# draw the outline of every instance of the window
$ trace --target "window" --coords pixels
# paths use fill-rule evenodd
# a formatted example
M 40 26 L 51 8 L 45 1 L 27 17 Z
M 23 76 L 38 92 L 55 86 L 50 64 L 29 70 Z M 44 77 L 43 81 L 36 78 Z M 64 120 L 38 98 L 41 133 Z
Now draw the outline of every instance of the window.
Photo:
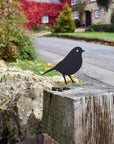
M 73 5 L 77 4 L 77 0 L 71 0 L 71 5 Z
M 73 19 L 78 19 L 78 11 L 73 11 L 72 14 Z
M 95 18 L 99 18 L 100 15 L 100 11 L 99 10 L 95 10 Z
M 48 16 L 43 16 L 42 19 L 42 23 L 48 23 L 49 21 L 49 20 Z

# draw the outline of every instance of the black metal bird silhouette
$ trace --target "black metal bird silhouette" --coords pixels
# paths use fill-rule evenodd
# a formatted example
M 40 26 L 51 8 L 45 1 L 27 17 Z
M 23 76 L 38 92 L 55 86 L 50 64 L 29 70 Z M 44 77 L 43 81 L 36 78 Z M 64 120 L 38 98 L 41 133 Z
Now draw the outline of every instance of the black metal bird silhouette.
M 67 83 L 65 76 L 66 75 L 68 75 L 72 82 L 73 83 L 74 83 L 73 78 L 72 80 L 71 75 L 75 73 L 81 68 L 82 64 L 82 52 L 84 52 L 84 50 L 80 47 L 76 47 L 72 49 L 64 59 L 57 64 L 57 65 L 43 73 L 42 75 L 43 75 L 53 70 L 55 70 L 61 73 L 63 76 L 65 83 L 66 85 Z

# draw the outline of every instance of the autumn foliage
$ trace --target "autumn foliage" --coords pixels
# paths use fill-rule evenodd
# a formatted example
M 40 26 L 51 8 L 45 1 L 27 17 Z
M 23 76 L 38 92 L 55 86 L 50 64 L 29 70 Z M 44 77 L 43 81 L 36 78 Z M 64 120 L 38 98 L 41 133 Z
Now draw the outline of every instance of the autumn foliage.
M 24 13 L 29 21 L 29 23 L 27 23 L 27 26 L 30 28 L 32 28 L 38 24 L 42 23 L 42 18 L 43 16 L 48 15 L 49 17 L 49 23 L 47 24 L 52 25 L 56 23 L 56 19 L 59 14 L 63 9 L 63 7 L 66 2 L 70 5 L 70 0 L 59 0 L 62 2 L 60 3 L 54 3 L 44 2 L 40 2 L 25 0 L 14 0 L 20 2 L 21 4 L 22 10 L 23 8 Z

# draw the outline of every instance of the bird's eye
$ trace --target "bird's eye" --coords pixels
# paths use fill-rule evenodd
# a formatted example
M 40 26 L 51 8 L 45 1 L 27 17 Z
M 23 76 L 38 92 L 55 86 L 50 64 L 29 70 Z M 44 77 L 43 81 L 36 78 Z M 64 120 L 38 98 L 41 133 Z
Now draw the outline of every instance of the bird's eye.
M 77 52 L 79 52 L 78 48 L 76 51 Z

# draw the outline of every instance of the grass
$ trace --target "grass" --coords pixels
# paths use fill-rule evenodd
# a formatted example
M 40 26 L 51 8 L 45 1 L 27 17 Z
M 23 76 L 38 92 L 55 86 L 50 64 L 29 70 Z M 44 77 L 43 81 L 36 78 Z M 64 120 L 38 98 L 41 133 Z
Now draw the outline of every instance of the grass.
M 34 74 L 40 75 L 49 69 L 53 67 L 53 65 L 50 65 L 52 64 L 46 62 L 39 59 L 34 60 L 36 61 L 31 61 L 25 60 L 21 61 L 23 60 L 16 60 L 16 62 L 8 62 L 9 65 L 14 66 L 20 67 L 22 70 L 30 70 L 34 72 Z M 48 73 L 43 76 L 49 76 L 60 75 L 60 73 L 55 71 L 52 71 Z
M 94 38 L 101 39 L 114 42 L 114 33 L 104 32 L 77 32 L 73 33 L 65 33 L 68 35 L 78 36 L 81 37 Z
M 53 67 L 53 65 L 50 65 L 52 64 L 46 62 L 39 59 L 34 60 L 36 61 L 31 61 L 25 60 L 21 61 L 23 60 L 16 60 L 16 62 L 7 62 L 8 65 L 13 66 L 19 67 L 23 70 L 29 70 L 34 72 L 34 74 L 40 75 L 49 69 Z M 60 75 L 58 76 L 62 75 L 58 72 L 54 70 L 42 76 L 51 76 Z M 73 75 L 70 77 L 77 79 L 77 83 L 81 83 L 83 82 L 74 75 Z M 69 83 L 72 81 L 68 81 L 67 79 L 67 83 Z
M 55 33 L 51 35 L 54 36 L 61 36 L 61 35 L 65 36 L 63 35 L 67 36 L 71 36 L 75 38 L 75 37 L 86 38 L 84 39 L 88 38 L 87 39 L 89 38 L 95 40 L 95 39 L 102 40 L 109 42 L 114 42 L 114 33 L 108 32 L 76 32 L 72 33 Z

